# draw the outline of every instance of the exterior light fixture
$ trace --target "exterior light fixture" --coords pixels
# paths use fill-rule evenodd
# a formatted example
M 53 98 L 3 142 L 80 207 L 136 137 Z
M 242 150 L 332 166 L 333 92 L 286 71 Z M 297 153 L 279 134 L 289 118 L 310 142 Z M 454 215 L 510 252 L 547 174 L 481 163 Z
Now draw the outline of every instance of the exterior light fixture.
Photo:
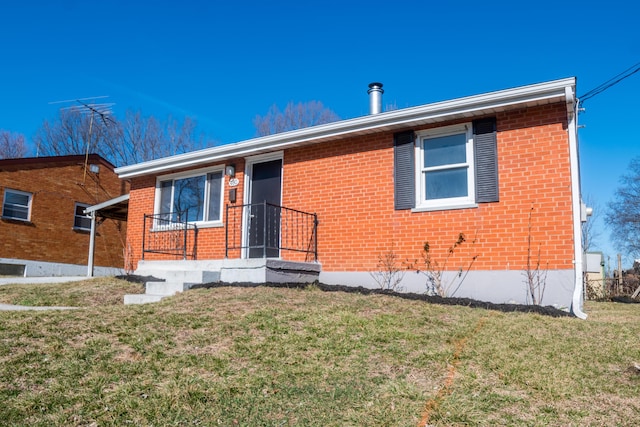
M 225 167 L 225 175 L 226 175 L 232 178 L 235 177 L 235 164 L 232 164 Z
M 90 164 L 89 167 L 90 172 L 97 174 L 100 172 L 100 166 L 97 164 Z

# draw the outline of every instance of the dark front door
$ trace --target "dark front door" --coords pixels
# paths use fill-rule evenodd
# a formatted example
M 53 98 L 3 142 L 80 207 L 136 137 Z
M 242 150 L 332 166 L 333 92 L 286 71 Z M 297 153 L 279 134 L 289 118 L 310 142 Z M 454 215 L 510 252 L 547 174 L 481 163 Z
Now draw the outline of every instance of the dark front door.
M 249 258 L 274 257 L 279 257 L 280 224 L 281 182 L 282 159 L 252 164 L 251 175 L 251 190 L 250 201 L 251 205 L 249 219 Z

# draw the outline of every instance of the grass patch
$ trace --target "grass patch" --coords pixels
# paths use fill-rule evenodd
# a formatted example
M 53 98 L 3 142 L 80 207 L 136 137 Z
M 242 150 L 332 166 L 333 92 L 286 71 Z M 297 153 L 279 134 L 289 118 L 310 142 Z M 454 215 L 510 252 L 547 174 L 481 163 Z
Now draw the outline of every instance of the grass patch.
M 0 303 L 29 306 L 61 306 L 82 307 L 91 306 L 122 305 L 124 294 L 144 293 L 144 285 L 110 277 L 99 277 L 90 279 L 65 283 L 41 284 L 26 284 L 4 285 L 0 286 Z
M 133 306 L 95 304 L 103 290 L 89 281 L 74 283 L 89 308 L 63 312 L 1 312 L 0 321 L 0 424 L 45 426 L 56 425 L 120 425 L 415 426 L 425 418 L 430 425 L 623 425 L 640 416 L 640 375 L 628 368 L 640 360 L 640 313 L 637 305 L 589 303 L 590 320 L 545 317 L 535 314 L 498 312 L 432 304 L 387 296 L 321 292 L 317 289 L 234 288 L 230 287 L 193 290 L 151 305 Z M 48 287 L 53 294 L 68 292 L 67 284 Z M 67 304 L 66 300 L 55 300 L 56 305 Z

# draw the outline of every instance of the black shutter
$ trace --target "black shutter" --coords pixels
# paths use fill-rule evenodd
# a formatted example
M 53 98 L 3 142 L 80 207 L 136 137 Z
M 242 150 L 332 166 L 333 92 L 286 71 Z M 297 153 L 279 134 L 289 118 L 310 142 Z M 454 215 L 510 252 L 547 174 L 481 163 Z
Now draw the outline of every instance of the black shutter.
M 496 118 L 490 118 L 473 121 L 474 144 L 476 188 L 476 202 L 480 203 L 485 202 L 497 202 L 499 198 L 497 155 Z
M 415 188 L 414 135 L 413 131 L 398 133 L 394 135 L 394 206 L 396 210 L 409 209 L 413 208 L 415 204 Z

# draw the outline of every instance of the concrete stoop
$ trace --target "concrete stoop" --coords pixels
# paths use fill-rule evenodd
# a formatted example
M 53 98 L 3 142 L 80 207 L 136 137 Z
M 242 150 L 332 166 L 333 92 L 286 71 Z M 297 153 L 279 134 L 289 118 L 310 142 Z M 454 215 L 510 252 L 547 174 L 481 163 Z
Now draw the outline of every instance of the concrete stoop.
M 126 305 L 139 304 L 143 304 L 157 302 L 166 296 L 159 295 L 143 294 L 128 294 L 124 296 L 124 304 Z
M 174 295 L 179 292 L 183 292 L 198 284 L 218 282 L 233 283 L 309 283 L 318 279 L 321 268 L 319 263 L 296 262 L 260 258 L 256 259 L 213 260 L 197 261 L 188 260 L 182 261 L 140 261 L 134 274 L 142 276 L 150 276 L 163 280 L 147 282 L 145 286 L 145 294 L 124 295 L 124 304 L 141 304 L 157 302 L 166 297 Z
M 145 282 L 145 294 L 132 294 L 124 296 L 124 304 L 143 304 L 157 302 L 166 297 L 175 295 L 177 293 L 186 291 L 196 284 L 214 282 L 220 280 L 220 275 L 219 271 L 213 271 L 209 269 L 217 267 L 203 263 L 199 263 L 192 261 L 179 261 L 149 262 L 141 261 L 135 274 L 142 276 L 151 276 L 162 280 Z

